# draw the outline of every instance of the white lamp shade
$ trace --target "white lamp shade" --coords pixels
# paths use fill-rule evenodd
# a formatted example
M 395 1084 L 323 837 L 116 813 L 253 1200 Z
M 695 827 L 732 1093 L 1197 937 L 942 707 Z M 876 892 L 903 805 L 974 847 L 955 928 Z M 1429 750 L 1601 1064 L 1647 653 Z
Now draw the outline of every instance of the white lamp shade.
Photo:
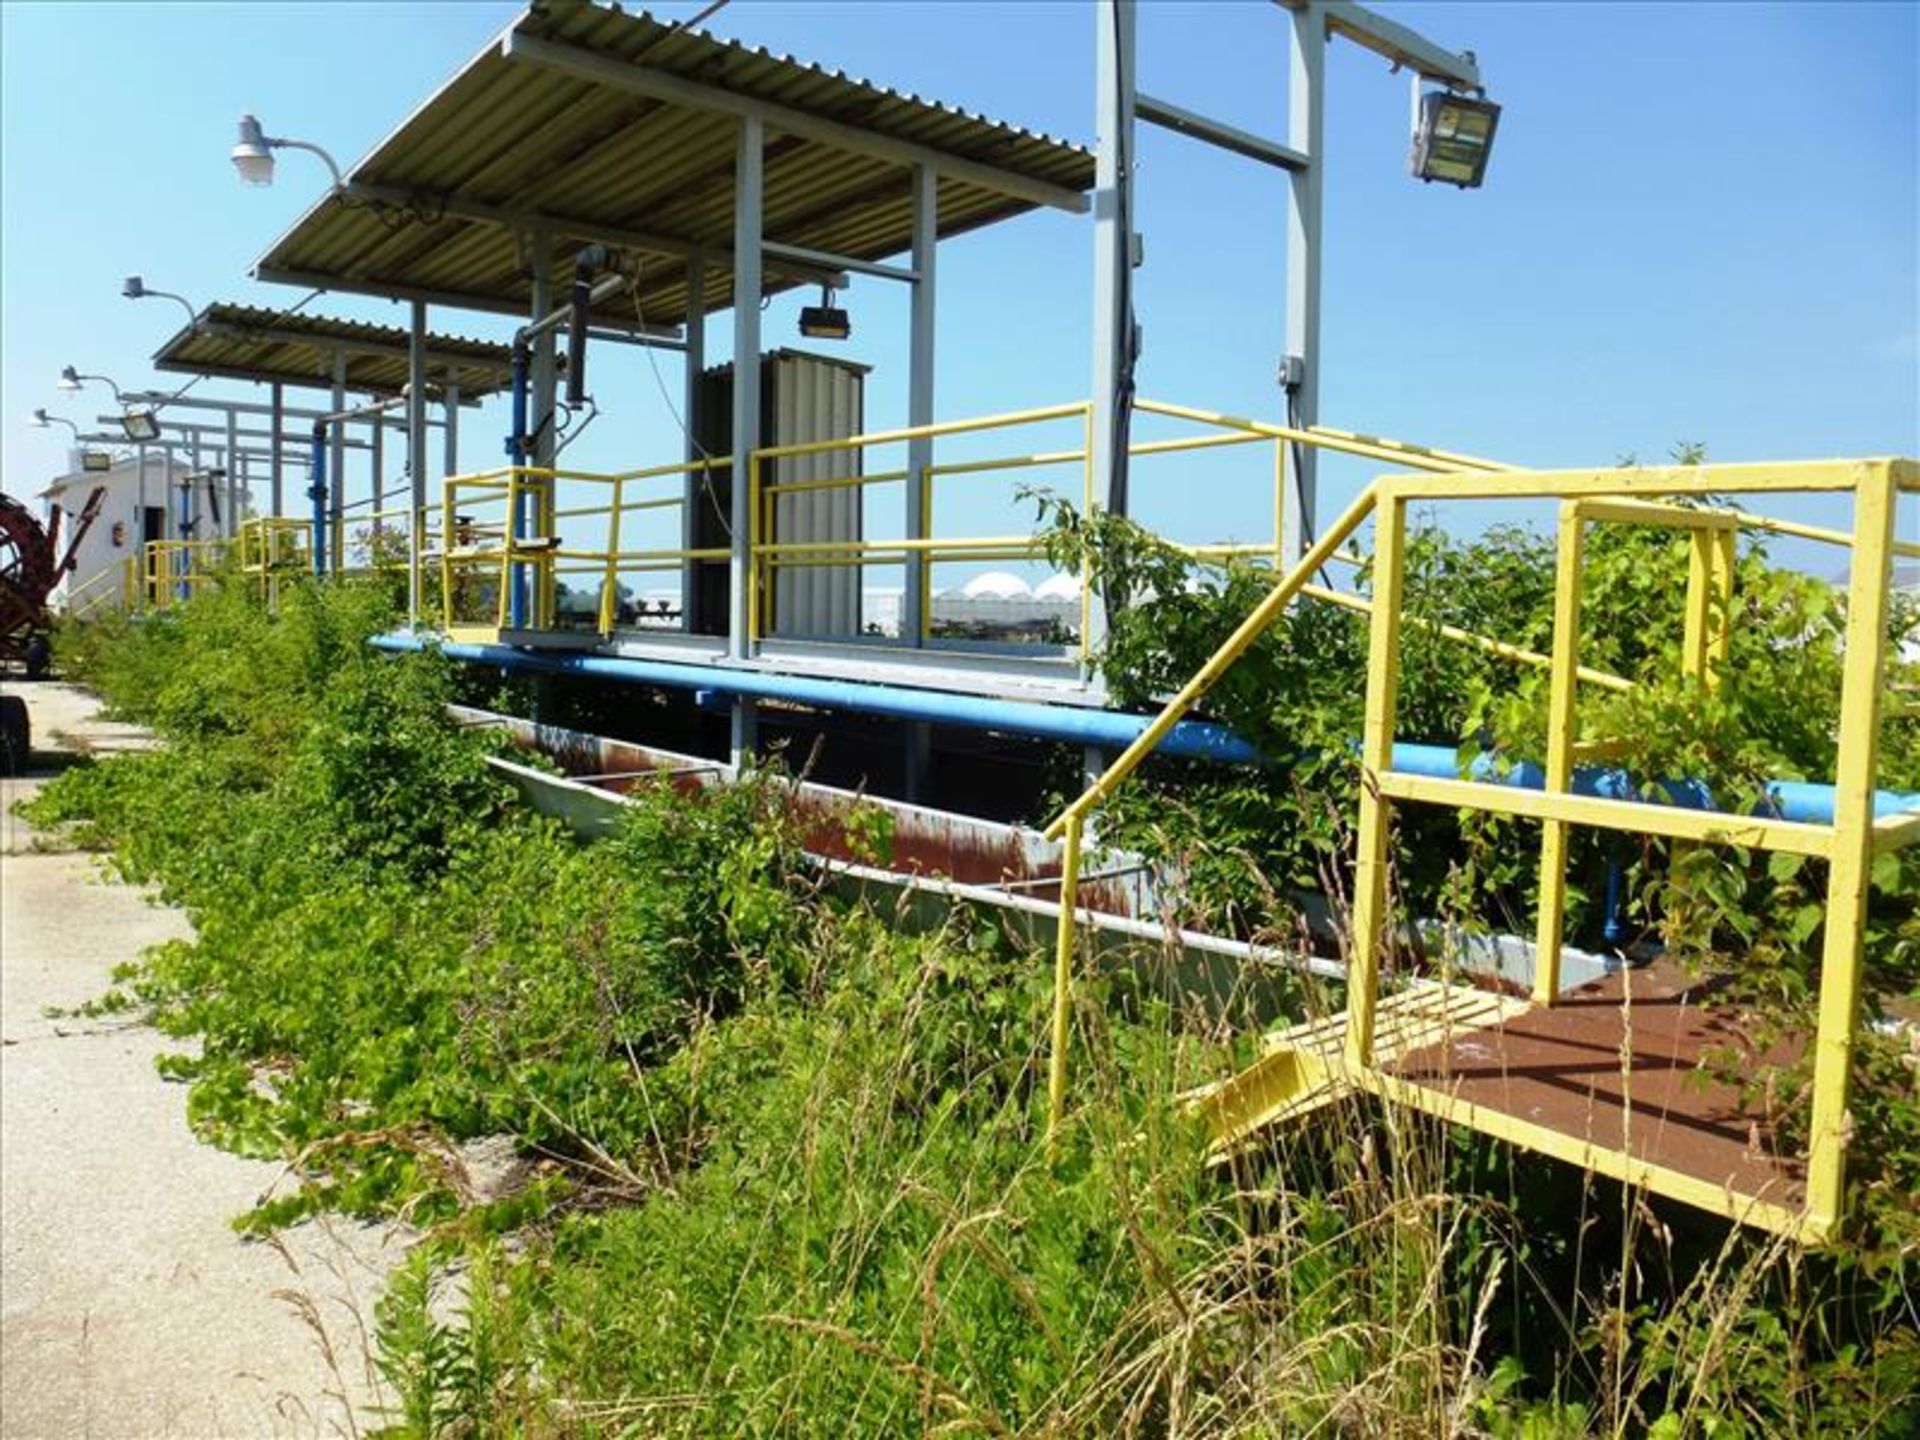
M 267 186 L 272 184 L 275 164 L 272 154 L 265 146 L 244 143 L 235 146 L 230 154 L 236 170 L 244 183 L 257 186 Z

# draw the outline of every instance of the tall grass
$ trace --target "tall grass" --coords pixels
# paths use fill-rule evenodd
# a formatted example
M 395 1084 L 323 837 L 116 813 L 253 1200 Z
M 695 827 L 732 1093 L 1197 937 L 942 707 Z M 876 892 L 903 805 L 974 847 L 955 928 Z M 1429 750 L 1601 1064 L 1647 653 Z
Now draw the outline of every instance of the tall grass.
M 165 751 L 78 767 L 46 790 L 35 818 L 80 821 L 128 873 L 158 880 L 195 918 L 198 940 L 159 951 L 126 985 L 168 1029 L 200 1038 L 201 1058 L 176 1061 L 208 1138 L 289 1160 L 302 1183 L 246 1220 L 265 1229 L 325 1206 L 414 1217 L 428 1235 L 390 1285 L 374 1326 L 396 1433 L 575 1435 L 1912 1435 L 1920 1346 L 1898 1273 L 1834 1264 L 1369 1100 L 1348 1098 L 1218 1164 L 1179 1097 L 1245 1063 L 1248 1043 L 1209 1009 L 1126 968 L 1085 975 L 1074 1010 L 1074 1088 L 1057 1149 L 1043 1137 L 1048 965 L 964 914 L 930 935 L 824 896 L 801 865 L 780 777 L 768 775 L 698 803 L 642 796 L 616 838 L 587 848 L 512 806 L 484 770 L 484 738 L 444 721 L 450 678 L 431 661 L 371 657 L 359 641 L 387 619 L 380 596 L 291 587 L 276 619 L 217 589 L 162 620 L 91 635 L 74 651 L 116 706 L 164 734 Z M 505 1134 L 528 1163 L 520 1189 L 481 1197 L 460 1179 L 459 1145 Z

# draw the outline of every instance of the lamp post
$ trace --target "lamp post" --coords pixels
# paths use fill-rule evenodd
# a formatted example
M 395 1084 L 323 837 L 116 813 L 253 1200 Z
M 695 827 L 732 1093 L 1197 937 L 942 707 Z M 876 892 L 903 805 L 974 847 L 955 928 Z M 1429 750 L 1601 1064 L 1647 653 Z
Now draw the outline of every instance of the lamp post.
M 286 137 L 272 137 L 265 134 L 257 117 L 244 113 L 238 121 L 238 140 L 229 155 L 241 180 L 252 186 L 271 186 L 276 165 L 272 150 L 284 148 L 300 149 L 316 155 L 326 164 L 332 176 L 332 190 L 337 194 L 345 191 L 345 183 L 339 166 L 325 149 L 313 143 Z
M 60 389 L 72 392 L 79 392 L 83 387 L 85 382 L 93 381 L 105 384 L 113 391 L 116 403 L 125 404 L 124 397 L 120 387 L 109 377 L 102 375 L 80 373 L 73 365 L 66 365 L 62 370 L 57 384 Z
M 171 300 L 181 305 L 187 313 L 190 328 L 198 326 L 198 313 L 190 302 L 183 296 L 173 292 L 153 289 L 144 285 L 143 278 L 137 274 L 125 278 L 121 292 L 124 298 L 136 300 L 146 298 L 161 298 Z

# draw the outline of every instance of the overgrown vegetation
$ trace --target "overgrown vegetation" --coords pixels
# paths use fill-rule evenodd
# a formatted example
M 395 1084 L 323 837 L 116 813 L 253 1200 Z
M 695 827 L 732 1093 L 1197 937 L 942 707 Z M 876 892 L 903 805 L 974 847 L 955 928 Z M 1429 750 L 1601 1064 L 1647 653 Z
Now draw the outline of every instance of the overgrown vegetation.
M 1920 1363 L 1897 1255 L 1872 1278 L 1664 1209 L 1564 1170 L 1352 1101 L 1229 1169 L 1208 1168 L 1175 1096 L 1232 1063 L 1226 1037 L 1129 976 L 1102 976 L 1081 992 L 1072 1118 L 1054 1151 L 1043 1141 L 1046 964 L 964 917 L 919 937 L 819 892 L 801 857 L 776 774 L 693 800 L 643 797 L 616 838 L 588 848 L 511 803 L 484 764 L 490 738 L 445 718 L 452 678 L 432 657 L 379 657 L 362 642 L 391 619 L 386 596 L 339 585 L 288 587 L 270 618 L 238 588 L 212 587 L 181 608 L 68 636 L 63 658 L 167 748 L 70 769 L 30 807 L 37 824 L 66 822 L 193 917 L 196 939 L 157 950 L 120 992 L 197 1049 L 169 1062 L 207 1139 L 288 1162 L 290 1187 L 241 1222 L 258 1230 L 326 1206 L 412 1218 L 427 1234 L 389 1288 L 377 1326 L 397 1432 L 412 1434 L 1693 1434 L 1912 1433 Z M 1246 925 L 1278 921 L 1267 886 L 1237 888 L 1236 870 L 1305 881 L 1327 873 L 1347 773 L 1338 758 L 1286 781 L 1206 778 L 1166 843 L 1184 849 L 1201 893 L 1243 908 Z M 1342 743 L 1352 673 L 1327 661 L 1352 631 L 1308 610 L 1217 705 L 1265 746 Z M 1165 583 L 1158 644 L 1192 649 L 1259 581 L 1237 570 L 1209 597 Z M 527 1165 L 517 1187 L 476 1189 L 464 1141 L 505 1134 Z M 1164 683 L 1142 631 L 1115 628 L 1115 677 L 1139 698 Z M 1415 679 L 1434 735 L 1487 721 L 1444 708 L 1473 674 Z M 1429 541 L 1432 564 L 1481 563 Z

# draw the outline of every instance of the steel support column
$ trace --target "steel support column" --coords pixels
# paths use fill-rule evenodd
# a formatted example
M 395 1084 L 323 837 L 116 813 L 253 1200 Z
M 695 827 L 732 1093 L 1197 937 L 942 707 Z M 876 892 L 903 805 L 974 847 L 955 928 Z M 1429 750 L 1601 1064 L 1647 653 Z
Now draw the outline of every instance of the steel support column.
M 1328 11 L 1321 0 L 1306 0 L 1291 12 L 1288 144 L 1307 158 L 1305 166 L 1291 171 L 1287 237 L 1286 354 L 1300 361 L 1297 382 L 1290 389 L 1288 423 L 1304 428 L 1318 423 L 1321 373 L 1320 332 L 1324 106 L 1323 90 Z M 1282 553 L 1289 562 L 1304 552 L 1314 531 L 1317 502 L 1317 465 L 1314 447 L 1296 445 L 1287 448 L 1288 485 L 1284 487 Z
M 935 345 L 937 310 L 938 173 L 923 164 L 912 171 L 913 213 L 908 405 L 908 426 L 931 425 L 935 420 Z M 906 535 L 919 541 L 928 538 L 932 499 L 930 470 L 934 459 L 934 442 L 930 436 L 910 440 L 907 453 Z M 904 579 L 901 640 L 910 646 L 921 647 L 926 636 L 931 574 L 927 556 L 916 551 L 909 558 Z M 909 721 L 905 737 L 905 790 L 908 801 L 923 804 L 931 793 L 932 745 L 931 725 Z
M 271 384 L 270 420 L 272 460 L 270 474 L 270 506 L 272 516 L 277 519 L 284 515 L 284 478 L 282 452 L 286 442 L 284 431 L 284 387 L 282 382 L 276 381 Z
M 224 462 L 225 474 L 225 511 L 219 531 L 222 536 L 230 537 L 238 533 L 239 518 L 238 513 L 239 482 L 237 414 L 230 410 L 227 414 Z
M 534 338 L 529 375 L 531 438 L 526 464 L 539 469 L 552 469 L 556 455 L 556 332 L 551 326 Z M 552 233 L 543 229 L 533 233 L 531 250 L 533 263 L 531 319 L 538 322 L 554 310 L 553 270 L 554 252 Z M 544 621 L 548 602 L 538 583 L 541 567 L 522 565 L 519 584 L 525 590 L 523 623 L 539 626 Z M 516 526 L 522 537 L 536 533 L 545 508 L 537 502 L 541 492 L 537 487 L 531 497 L 523 490 Z M 550 480 L 545 483 L 549 496 L 555 487 Z
M 743 115 L 739 123 L 735 177 L 734 276 L 733 301 L 732 473 L 730 512 L 729 656 L 746 659 L 756 650 L 750 630 L 750 591 L 756 580 L 751 547 L 756 530 L 753 453 L 760 445 L 760 375 L 764 158 L 764 124 L 757 115 Z M 733 710 L 731 745 L 736 763 L 749 758 L 754 747 L 754 713 L 750 701 L 737 701 Z
M 704 458 L 699 438 L 703 418 L 700 401 L 702 377 L 705 366 L 706 266 L 704 253 L 696 251 L 687 260 L 687 311 L 685 323 L 684 380 L 681 421 L 684 433 L 684 457 L 689 464 Z M 699 519 L 701 503 L 713 484 L 710 472 L 691 472 L 684 478 L 680 548 L 688 552 L 699 547 Z M 698 586 L 698 562 L 683 559 L 681 569 L 681 629 L 693 632 Z
M 1140 344 L 1131 302 L 1132 272 L 1137 252 L 1133 227 L 1132 160 L 1135 125 L 1135 56 L 1136 18 L 1134 0 L 1099 0 L 1093 11 L 1096 28 L 1096 179 L 1094 195 L 1094 293 L 1092 338 L 1091 422 L 1088 428 L 1090 501 L 1123 516 L 1129 507 L 1127 441 L 1133 365 Z M 1106 626 L 1105 595 L 1092 595 L 1086 607 L 1089 648 L 1101 640 Z
M 421 520 L 426 504 L 426 475 L 428 448 L 426 374 L 427 305 L 417 299 L 410 306 L 408 361 L 407 431 L 408 449 L 408 514 L 405 529 L 408 558 L 408 626 L 418 627 L 422 608 Z M 376 502 L 376 509 L 384 508 L 383 503 Z
M 328 567 L 336 577 L 344 571 L 345 555 L 343 513 L 344 497 L 345 425 L 337 424 L 330 428 L 330 453 L 328 457 L 330 524 Z M 345 383 L 347 363 L 345 351 L 336 349 L 333 354 L 331 399 L 333 411 L 338 414 L 346 409 L 346 394 Z

